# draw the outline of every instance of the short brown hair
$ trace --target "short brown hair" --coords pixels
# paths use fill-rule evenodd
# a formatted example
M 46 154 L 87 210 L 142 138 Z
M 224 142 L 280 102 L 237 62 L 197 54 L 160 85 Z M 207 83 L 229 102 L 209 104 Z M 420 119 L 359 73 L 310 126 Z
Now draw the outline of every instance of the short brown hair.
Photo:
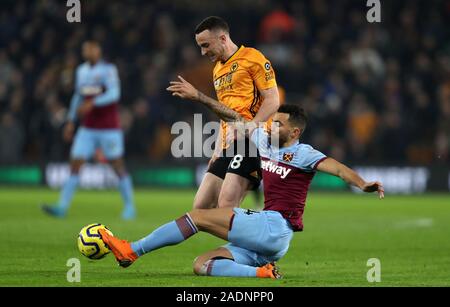
M 195 30 L 195 34 L 198 34 L 206 30 L 210 30 L 210 31 L 219 29 L 229 33 L 229 27 L 226 21 L 220 17 L 216 16 L 210 16 L 206 18 L 199 24 L 198 24 Z

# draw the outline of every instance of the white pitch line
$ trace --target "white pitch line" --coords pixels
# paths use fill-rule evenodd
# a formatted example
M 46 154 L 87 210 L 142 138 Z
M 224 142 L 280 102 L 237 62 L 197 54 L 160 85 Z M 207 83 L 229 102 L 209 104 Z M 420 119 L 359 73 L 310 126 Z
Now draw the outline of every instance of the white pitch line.
M 393 225 L 397 228 L 428 228 L 433 226 L 434 222 L 435 221 L 431 218 L 418 218 L 420 219 L 407 220 L 398 222 Z

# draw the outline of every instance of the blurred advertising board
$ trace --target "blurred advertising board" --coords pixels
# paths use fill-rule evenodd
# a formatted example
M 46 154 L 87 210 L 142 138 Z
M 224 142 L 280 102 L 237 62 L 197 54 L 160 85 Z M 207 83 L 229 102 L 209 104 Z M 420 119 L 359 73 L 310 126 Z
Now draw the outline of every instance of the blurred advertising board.
M 375 180 L 382 181 L 385 187 L 386 193 L 399 194 L 412 194 L 433 191 L 450 192 L 450 168 L 440 166 L 420 166 L 416 167 L 408 166 L 365 166 L 355 165 L 351 167 L 368 181 Z M 165 164 L 153 166 L 145 165 L 132 165 L 129 169 L 135 186 L 146 187 L 193 188 L 198 187 L 207 169 L 207 164 L 201 163 L 196 165 L 184 166 L 176 166 Z M 49 163 L 42 166 L 38 165 L 24 166 L 0 166 L 0 185 L 18 185 L 33 186 L 45 185 L 53 189 L 59 189 L 63 184 L 70 174 L 70 168 L 68 163 Z M 88 163 L 83 166 L 80 172 L 80 187 L 86 189 L 108 189 L 117 187 L 118 179 L 112 168 L 108 164 L 98 163 Z M 347 185 L 340 178 L 317 172 L 311 185 L 311 190 L 328 190 L 332 191 L 347 190 Z M 359 189 L 351 188 L 354 192 L 359 193 Z

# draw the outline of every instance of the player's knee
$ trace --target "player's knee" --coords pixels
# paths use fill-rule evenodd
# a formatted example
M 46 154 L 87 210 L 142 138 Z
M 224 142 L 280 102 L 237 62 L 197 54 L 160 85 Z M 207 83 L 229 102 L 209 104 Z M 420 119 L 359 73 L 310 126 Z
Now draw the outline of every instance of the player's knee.
M 203 276 L 207 276 L 208 274 L 208 267 L 211 261 L 210 259 L 205 259 L 204 257 L 198 256 L 200 257 L 195 258 L 193 265 L 193 270 L 196 275 Z
M 194 259 L 193 266 L 193 272 L 197 275 L 202 275 L 202 267 L 204 263 L 204 261 L 202 261 L 201 257 L 197 257 Z
M 214 228 L 215 224 L 214 223 L 211 219 L 209 215 L 211 209 L 194 209 L 188 213 L 192 221 L 195 225 L 199 231 L 207 232 L 213 228 Z
M 81 167 L 83 164 L 83 162 L 81 161 L 71 161 L 70 170 L 71 168 L 71 174 L 78 175 L 80 171 Z
M 127 172 L 125 168 L 121 168 L 119 169 L 115 169 L 115 172 L 119 178 L 125 177 L 127 174 Z
M 193 209 L 207 209 L 216 208 L 217 206 L 217 201 L 215 201 L 210 197 L 202 195 L 199 195 L 199 192 L 195 197 L 193 203 Z
M 221 208 L 234 207 L 238 207 L 239 205 L 239 198 L 238 198 L 234 195 L 227 195 L 230 193 L 224 193 L 219 196 L 218 207 Z
M 193 222 L 199 230 L 204 230 L 205 228 L 205 223 L 204 214 L 206 209 L 193 209 L 188 213 Z
M 207 204 L 200 199 L 199 198 L 195 198 L 193 203 L 193 207 L 194 211 L 196 209 L 203 209 L 207 208 Z
M 121 159 L 117 160 L 109 161 L 116 174 L 120 177 L 126 176 L 127 172 L 125 165 Z
M 217 203 L 213 203 L 197 202 L 194 201 L 193 206 L 193 210 L 198 209 L 211 209 L 216 208 L 218 207 Z

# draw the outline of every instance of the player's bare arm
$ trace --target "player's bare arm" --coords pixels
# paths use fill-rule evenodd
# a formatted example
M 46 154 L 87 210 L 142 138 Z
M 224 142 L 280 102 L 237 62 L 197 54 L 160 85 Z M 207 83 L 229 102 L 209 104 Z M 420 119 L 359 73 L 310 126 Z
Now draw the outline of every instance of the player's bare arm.
M 275 85 L 274 87 L 267 89 L 259 91 L 263 100 L 260 108 L 256 114 L 252 121 L 256 123 L 261 123 L 265 122 L 274 115 L 280 106 L 278 89 Z
M 261 96 L 263 99 L 261 106 L 254 118 L 250 121 L 237 121 L 231 125 L 231 129 L 228 129 L 227 136 L 227 142 L 239 137 L 241 138 L 250 136 L 257 127 L 261 126 L 275 114 L 279 107 L 279 96 L 278 89 L 275 85 L 275 87 L 260 91 Z
M 317 166 L 317 170 L 328 173 L 341 178 L 346 182 L 351 185 L 355 186 L 359 188 L 365 192 L 378 192 L 379 197 L 380 199 L 384 198 L 384 188 L 381 182 L 377 181 L 367 182 L 362 178 L 353 170 L 341 163 L 332 158 L 327 158 Z
M 208 107 L 223 120 L 227 122 L 234 121 L 243 121 L 244 119 L 240 114 L 229 108 L 228 108 L 222 104 L 218 101 L 207 96 L 199 91 L 197 91 L 198 93 L 198 101 L 202 103 Z
M 196 89 L 193 85 L 180 76 L 178 75 L 179 81 L 171 81 L 170 83 L 171 85 L 166 89 L 174 96 L 180 97 L 180 98 L 199 102 L 203 104 L 209 108 L 223 120 L 227 122 L 234 121 L 242 121 L 243 119 L 241 115 L 233 110 L 225 106 L 218 101 L 207 96 L 200 91 Z
M 260 108 L 253 119 L 251 121 L 247 121 L 244 119 L 240 120 L 236 120 L 230 127 L 232 129 L 227 129 L 227 135 L 226 137 L 229 142 L 236 138 L 241 138 L 250 136 L 257 127 L 262 125 L 268 120 L 275 114 L 279 107 L 279 96 L 278 89 L 276 86 L 271 88 L 259 91 L 263 100 Z M 227 107 L 221 104 L 222 108 L 227 108 Z

